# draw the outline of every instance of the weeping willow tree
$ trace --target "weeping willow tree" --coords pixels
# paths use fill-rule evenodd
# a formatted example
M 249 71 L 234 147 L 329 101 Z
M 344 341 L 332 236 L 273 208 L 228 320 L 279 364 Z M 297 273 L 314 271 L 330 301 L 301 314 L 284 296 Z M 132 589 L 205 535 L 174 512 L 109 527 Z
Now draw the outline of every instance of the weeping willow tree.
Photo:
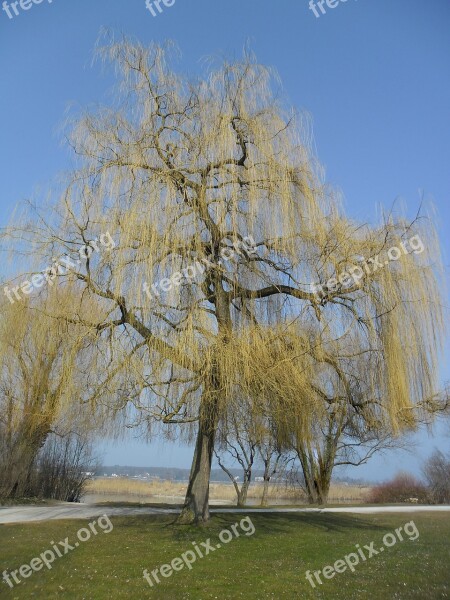
M 80 394 L 83 363 L 87 357 L 86 350 L 90 342 L 77 326 L 48 316 L 54 310 L 68 309 L 71 299 L 64 291 L 56 290 L 43 301 L 36 299 L 11 304 L 5 301 L 0 308 L 0 497 L 12 498 L 26 496 L 31 475 L 35 462 L 49 435 L 57 431 L 59 436 L 70 433 L 74 427 L 87 429 L 93 425 L 93 415 L 81 416 L 78 400 Z
M 287 438 L 291 420 L 285 416 L 297 414 L 296 427 L 306 440 L 312 435 L 312 424 L 326 417 L 322 394 L 315 384 L 317 365 L 332 365 L 345 388 L 341 370 L 364 353 L 377 366 L 362 373 L 361 390 L 367 402 L 378 402 L 384 417 L 397 429 L 413 419 L 413 403 L 428 393 L 435 385 L 437 347 L 443 328 L 435 269 L 428 265 L 437 261 L 436 242 L 431 225 L 388 216 L 375 228 L 352 222 L 343 215 L 337 195 L 324 185 L 322 174 L 312 153 L 308 126 L 277 98 L 275 74 L 248 55 L 240 62 L 212 66 L 205 77 L 187 78 L 172 68 L 173 48 L 153 45 L 146 47 L 123 38 L 98 49 L 100 57 L 114 65 L 119 82 L 117 104 L 80 115 L 68 124 L 68 141 L 77 162 L 72 176 L 63 188 L 47 229 L 45 217 L 13 230 L 20 243 L 30 242 L 40 260 L 62 253 L 75 257 L 82 246 L 108 232 L 114 240 L 114 250 L 93 252 L 87 260 L 58 275 L 58 283 L 78 289 L 78 302 L 59 311 L 58 318 L 69 320 L 95 334 L 97 351 L 107 360 L 102 382 L 88 382 L 91 402 L 109 403 L 113 411 L 129 411 L 136 423 L 152 428 L 156 424 L 185 425 L 196 437 L 193 461 L 181 521 L 207 521 L 210 471 L 217 425 L 232 405 L 244 397 L 256 415 L 270 413 L 279 423 L 280 438 Z M 414 233 L 420 233 L 428 252 L 408 255 L 357 280 L 329 282 L 360 260 L 373 261 L 382 252 L 405 241 Z M 100 309 L 96 312 L 89 311 L 89 299 Z

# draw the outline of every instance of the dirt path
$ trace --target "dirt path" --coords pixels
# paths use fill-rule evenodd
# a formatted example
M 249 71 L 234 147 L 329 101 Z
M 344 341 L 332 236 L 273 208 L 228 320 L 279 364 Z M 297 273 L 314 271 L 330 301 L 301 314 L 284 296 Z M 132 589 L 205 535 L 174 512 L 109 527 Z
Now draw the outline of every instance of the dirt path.
M 179 512 L 178 508 L 124 507 L 110 507 L 82 504 L 71 504 L 67 503 L 55 506 L 36 507 L 30 506 L 0 507 L 0 524 L 31 522 L 64 519 L 83 519 L 97 517 L 105 513 L 109 516 L 122 516 L 174 514 Z M 450 506 L 430 506 L 426 505 L 414 506 L 349 507 L 327 508 L 322 509 L 312 508 L 269 508 L 265 509 L 249 508 L 240 509 L 230 508 L 211 509 L 211 513 L 305 513 L 309 512 L 322 513 L 374 514 L 383 513 L 435 512 L 450 511 Z

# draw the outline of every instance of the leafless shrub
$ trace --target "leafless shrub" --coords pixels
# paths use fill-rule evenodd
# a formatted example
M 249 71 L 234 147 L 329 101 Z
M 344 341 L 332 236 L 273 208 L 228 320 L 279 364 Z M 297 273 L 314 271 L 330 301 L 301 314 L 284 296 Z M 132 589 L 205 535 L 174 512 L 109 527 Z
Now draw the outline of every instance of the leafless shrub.
M 79 502 L 85 492 L 86 485 L 96 468 L 96 461 L 93 455 L 92 443 L 87 436 L 83 436 L 76 434 L 72 434 L 62 438 L 55 435 L 50 436 L 38 457 L 28 491 L 28 495 L 50 499 L 54 499 L 72 502 Z
M 387 503 L 412 502 L 412 499 L 417 499 L 418 503 L 427 503 L 428 499 L 428 494 L 427 487 L 421 482 L 413 476 L 407 473 L 399 473 L 392 480 L 373 487 L 367 498 L 367 503 Z

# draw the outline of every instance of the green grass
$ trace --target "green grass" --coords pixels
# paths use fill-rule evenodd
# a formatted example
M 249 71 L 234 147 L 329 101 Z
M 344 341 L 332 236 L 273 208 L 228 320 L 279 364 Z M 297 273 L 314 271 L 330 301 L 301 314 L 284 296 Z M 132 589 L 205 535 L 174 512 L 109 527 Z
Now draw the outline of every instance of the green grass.
M 139 600 L 147 599 L 176 600 L 224 600 L 307 599 L 354 600 L 427 599 L 450 598 L 450 519 L 447 513 L 416 513 L 349 516 L 350 514 L 254 514 L 250 516 L 257 530 L 251 538 L 243 535 L 195 563 L 191 571 L 184 568 L 151 589 L 141 575 L 144 568 L 151 570 L 171 561 L 193 547 L 191 541 L 201 542 L 210 537 L 213 544 L 217 544 L 219 531 L 244 517 L 238 514 L 215 515 L 207 527 L 202 528 L 171 526 L 172 517 L 145 516 L 113 518 L 114 529 L 108 535 L 101 532 L 53 563 L 52 571 L 45 569 L 35 573 L 11 590 L 4 582 L 0 582 L 0 598 L 8 599 Z M 67 538 L 73 543 L 79 528 L 87 525 L 88 521 L 53 521 L 44 523 L 34 523 L 0 526 L 0 571 L 17 569 L 50 547 L 50 542 Z M 406 540 L 359 564 L 354 573 L 347 571 L 313 589 L 305 578 L 305 571 L 322 569 L 355 550 L 354 544 L 364 545 L 374 541 L 376 549 L 381 546 L 384 535 L 412 520 L 421 534 L 415 542 Z

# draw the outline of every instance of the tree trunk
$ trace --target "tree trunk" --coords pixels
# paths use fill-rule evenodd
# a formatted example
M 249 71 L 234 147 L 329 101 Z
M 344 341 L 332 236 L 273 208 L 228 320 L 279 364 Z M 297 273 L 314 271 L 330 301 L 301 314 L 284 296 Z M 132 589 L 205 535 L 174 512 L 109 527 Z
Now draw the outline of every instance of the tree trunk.
M 314 482 L 315 491 L 316 501 L 319 506 L 323 505 L 325 502 L 324 496 L 324 492 L 322 488 L 321 481 L 317 478 Z
M 317 501 L 319 505 L 323 505 L 327 504 L 328 500 L 331 478 L 333 467 L 333 462 L 322 465 L 319 472 L 318 480 L 316 483 L 317 497 Z
M 251 481 L 248 480 L 244 481 L 240 490 L 237 495 L 237 505 L 238 507 L 242 507 L 246 506 L 248 491 L 250 483 L 250 482 Z
M 267 506 L 268 492 L 269 485 L 270 479 L 270 456 L 265 458 L 263 456 L 264 467 L 263 480 L 264 478 L 263 492 L 260 504 L 260 507 Z
M 22 443 L 18 443 L 10 452 L 8 456 L 6 456 L 2 465 L 2 475 L 0 483 L 0 497 L 9 499 L 23 497 L 32 462 L 32 456 L 30 452 L 27 452 Z
M 267 506 L 268 497 L 269 481 L 270 480 L 264 480 L 263 491 L 260 506 Z
M 6 498 L 22 498 L 26 495 L 32 468 L 38 454 L 45 442 L 49 432 L 47 428 L 33 434 L 28 433 L 20 434 L 20 438 L 3 465 L 4 473 L 4 479 L 0 486 L 0 496 Z
M 215 439 L 219 418 L 219 399 L 221 387 L 220 374 L 220 356 L 212 361 L 210 377 L 205 389 L 207 395 L 202 398 L 199 414 L 199 423 L 196 443 L 187 491 L 184 505 L 177 522 L 182 524 L 195 523 L 205 523 L 210 519 L 209 506 L 209 485 Z M 224 345 L 228 342 L 228 334 L 231 330 L 230 302 L 227 293 L 223 288 L 220 274 L 216 273 L 214 278 L 215 304 L 219 332 L 222 336 L 221 340 Z
M 207 412 L 200 415 L 199 424 L 196 443 L 184 505 L 177 522 L 182 524 L 195 523 L 206 523 L 209 519 L 209 486 L 217 419 L 217 404 L 215 403 Z
M 307 496 L 309 504 L 313 504 L 317 503 L 317 491 L 316 482 L 314 478 L 306 467 L 303 467 L 303 471 L 306 491 Z
M 321 487 L 318 491 L 317 498 L 317 502 L 319 506 L 323 506 L 323 505 L 327 504 L 329 491 L 329 487 L 328 485 L 328 489 L 321 489 Z
M 299 458 L 302 469 L 304 480 L 305 489 L 309 505 L 317 503 L 317 490 L 315 478 L 314 473 L 314 465 L 310 465 L 308 458 L 308 456 L 303 447 L 298 445 L 296 448 L 296 451 Z

